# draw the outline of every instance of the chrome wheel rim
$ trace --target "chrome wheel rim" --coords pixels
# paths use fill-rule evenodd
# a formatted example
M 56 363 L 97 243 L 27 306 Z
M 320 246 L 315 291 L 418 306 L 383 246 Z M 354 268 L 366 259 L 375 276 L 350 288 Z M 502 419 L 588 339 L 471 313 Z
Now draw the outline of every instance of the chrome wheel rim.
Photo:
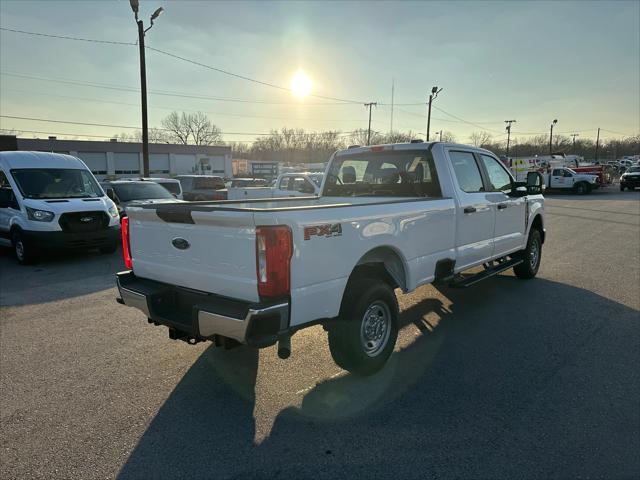
M 538 241 L 534 240 L 531 245 L 529 256 L 530 256 L 530 263 L 531 267 L 535 269 L 537 266 L 540 255 L 539 249 L 540 250 Z
M 366 355 L 370 357 L 374 357 L 384 350 L 389 338 L 391 329 L 391 315 L 388 307 L 383 301 L 376 301 L 369 306 L 365 312 L 362 319 L 360 336 L 363 349 Z
M 21 260 L 24 258 L 24 246 L 21 240 L 18 240 L 15 245 L 15 250 L 17 258 Z

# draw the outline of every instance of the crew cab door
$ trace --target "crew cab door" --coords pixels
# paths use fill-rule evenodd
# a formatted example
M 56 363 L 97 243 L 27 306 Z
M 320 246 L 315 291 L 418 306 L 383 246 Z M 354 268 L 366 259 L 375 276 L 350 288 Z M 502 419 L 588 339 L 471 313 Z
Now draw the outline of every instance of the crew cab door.
M 495 211 L 487 195 L 483 181 L 479 161 L 471 151 L 457 150 L 449 150 L 448 153 L 454 179 L 454 186 L 458 200 L 456 219 L 456 265 L 455 270 L 459 271 L 470 266 L 482 263 L 491 258 L 493 251 L 493 242 Z
M 524 248 L 526 242 L 525 235 L 525 221 L 526 201 L 525 197 L 514 198 L 507 194 L 511 192 L 513 179 L 509 173 L 497 159 L 489 155 L 479 154 L 480 162 L 485 174 L 485 180 L 486 190 L 492 193 L 486 194 L 495 212 L 494 242 L 493 257 L 499 257 L 520 249 Z

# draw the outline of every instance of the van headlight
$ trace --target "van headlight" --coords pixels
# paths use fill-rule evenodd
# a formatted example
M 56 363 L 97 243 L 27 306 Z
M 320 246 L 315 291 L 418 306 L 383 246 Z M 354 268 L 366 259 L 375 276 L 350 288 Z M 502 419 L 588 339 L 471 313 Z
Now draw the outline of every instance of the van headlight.
M 113 218 L 119 217 L 119 213 L 117 208 L 115 206 L 111 206 L 108 210 L 109 215 Z
M 46 222 L 50 222 L 54 219 L 55 215 L 53 212 L 26 207 L 28 217 L 30 220 Z

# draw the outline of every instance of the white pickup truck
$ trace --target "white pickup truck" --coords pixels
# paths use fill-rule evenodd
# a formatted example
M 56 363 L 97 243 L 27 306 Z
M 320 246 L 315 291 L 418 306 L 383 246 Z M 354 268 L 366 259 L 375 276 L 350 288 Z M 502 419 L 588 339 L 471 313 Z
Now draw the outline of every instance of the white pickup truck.
M 259 349 L 277 343 L 279 356 L 286 359 L 291 351 L 291 335 L 305 327 L 321 323 L 328 332 L 329 347 L 336 363 L 346 370 L 365 375 L 380 370 L 393 350 L 398 332 L 398 308 L 394 288 L 407 292 L 434 281 L 464 287 L 513 267 L 517 278 L 533 278 L 538 270 L 545 237 L 541 175 L 531 171 L 527 182 L 516 183 L 498 158 L 489 151 L 461 145 L 435 142 L 358 147 L 336 152 L 327 166 L 320 197 L 143 205 L 128 208 L 129 217 L 123 219 L 123 252 L 128 270 L 117 274 L 120 303 L 142 310 L 151 324 L 169 326 L 169 337 L 193 343 L 206 340 L 229 347 L 240 342 Z M 460 273 L 479 265 L 486 268 L 479 274 L 464 276 Z
M 231 187 L 227 189 L 227 200 L 237 200 L 267 198 L 294 197 L 301 196 L 319 196 L 323 173 L 290 172 L 279 175 L 273 187 L 251 187 L 237 188 Z
M 544 182 L 547 188 L 552 189 L 569 189 L 578 194 L 582 195 L 590 193 L 592 190 L 600 187 L 599 179 L 598 175 L 577 172 L 568 167 L 552 168 L 549 173 L 544 174 Z

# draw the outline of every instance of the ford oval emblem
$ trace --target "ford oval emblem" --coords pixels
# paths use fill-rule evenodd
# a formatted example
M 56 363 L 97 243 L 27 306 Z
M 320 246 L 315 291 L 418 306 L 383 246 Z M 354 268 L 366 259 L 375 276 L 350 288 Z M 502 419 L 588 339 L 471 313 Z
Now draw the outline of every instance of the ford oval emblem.
M 189 248 L 190 244 L 186 239 L 178 237 L 179 238 L 174 238 L 171 243 L 176 248 L 181 250 L 185 250 Z

